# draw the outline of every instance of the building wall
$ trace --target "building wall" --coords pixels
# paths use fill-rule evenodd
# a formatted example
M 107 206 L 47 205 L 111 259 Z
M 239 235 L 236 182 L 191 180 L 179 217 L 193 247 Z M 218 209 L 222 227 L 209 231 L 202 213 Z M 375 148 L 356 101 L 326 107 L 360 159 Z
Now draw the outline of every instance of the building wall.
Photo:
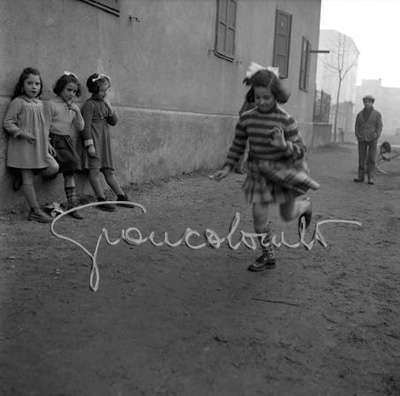
M 216 0 L 191 1 L 183 0 L 121 0 L 120 18 L 77 0 L 40 0 L 40 7 L 32 0 L 0 0 L 0 115 L 2 119 L 15 84 L 23 68 L 27 66 L 37 67 L 41 71 L 44 82 L 43 100 L 52 97 L 52 84 L 66 69 L 78 75 L 84 86 L 87 77 L 94 72 L 108 73 L 112 80 L 111 102 L 120 115 L 120 123 L 112 131 L 117 176 L 123 185 L 149 180 L 204 168 L 214 168 L 222 165 L 245 93 L 242 82 L 249 63 L 253 61 L 270 66 L 272 59 L 276 7 L 293 15 L 290 55 L 289 79 L 285 81 L 293 95 L 285 108 L 300 122 L 311 122 L 316 63 L 316 57 L 312 58 L 309 92 L 299 92 L 298 87 L 300 60 L 301 37 L 305 35 L 316 49 L 319 35 L 320 0 L 237 1 L 236 57 L 233 63 L 217 57 L 213 53 L 215 38 Z M 24 205 L 23 195 L 12 193 L 11 180 L 5 166 L 6 149 L 6 134 L 2 133 L 0 145 L 0 181 L 4 187 L 0 192 L 0 207 Z M 61 176 L 56 181 L 44 184 L 38 180 L 38 190 L 42 202 L 55 199 L 64 200 Z M 83 192 L 92 192 L 82 176 L 78 187 Z M 89 97 L 85 88 L 80 105 Z
M 315 147 L 323 146 L 331 142 L 331 132 L 332 126 L 331 124 L 323 123 L 313 123 L 313 133 L 311 138 L 311 142 L 307 142 L 308 146 L 312 148 L 317 148 Z

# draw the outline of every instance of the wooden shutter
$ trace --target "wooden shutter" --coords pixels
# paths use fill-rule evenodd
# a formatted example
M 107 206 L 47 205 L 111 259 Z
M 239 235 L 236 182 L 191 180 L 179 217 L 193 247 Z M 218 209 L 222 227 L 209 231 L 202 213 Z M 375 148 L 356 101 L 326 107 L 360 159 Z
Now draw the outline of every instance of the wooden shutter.
M 308 88 L 309 79 L 310 61 L 310 42 L 304 37 L 303 36 L 302 41 L 301 60 L 300 65 L 300 69 L 299 88 L 302 90 L 306 91 Z
M 275 31 L 274 47 L 273 60 L 273 66 L 279 67 L 279 73 L 282 78 L 288 78 L 289 55 L 290 47 L 291 23 L 292 16 L 289 14 L 279 10 L 276 10 Z
M 228 59 L 234 59 L 235 45 L 236 22 L 236 18 L 237 0 L 217 0 L 217 12 L 216 35 L 216 42 L 215 51 L 216 55 L 218 55 Z

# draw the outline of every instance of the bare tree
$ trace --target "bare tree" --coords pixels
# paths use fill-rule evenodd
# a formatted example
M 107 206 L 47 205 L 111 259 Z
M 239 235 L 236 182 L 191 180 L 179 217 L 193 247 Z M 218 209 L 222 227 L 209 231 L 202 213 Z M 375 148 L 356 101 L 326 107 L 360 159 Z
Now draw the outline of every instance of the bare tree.
M 339 32 L 338 34 L 327 43 L 331 55 L 326 59 L 322 59 L 322 63 L 337 76 L 337 87 L 336 104 L 334 120 L 334 141 L 337 141 L 337 129 L 339 109 L 340 97 L 343 82 L 349 72 L 357 63 L 359 54 L 358 50 L 354 51 L 351 47 L 352 41 L 345 35 Z

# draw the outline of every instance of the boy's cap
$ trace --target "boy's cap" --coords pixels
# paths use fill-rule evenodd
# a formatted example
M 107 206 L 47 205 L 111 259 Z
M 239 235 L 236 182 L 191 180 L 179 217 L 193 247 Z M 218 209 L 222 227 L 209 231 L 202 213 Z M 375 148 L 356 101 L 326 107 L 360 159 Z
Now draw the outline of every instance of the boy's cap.
M 364 101 L 369 100 L 374 102 L 375 100 L 375 98 L 371 95 L 366 95 L 362 100 Z

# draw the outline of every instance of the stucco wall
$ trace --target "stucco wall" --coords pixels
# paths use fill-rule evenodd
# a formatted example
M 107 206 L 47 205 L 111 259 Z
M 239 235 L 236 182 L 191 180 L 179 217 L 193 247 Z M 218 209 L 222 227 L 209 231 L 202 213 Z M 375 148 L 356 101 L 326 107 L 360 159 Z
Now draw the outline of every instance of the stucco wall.
M 314 148 L 325 145 L 331 142 L 332 140 L 332 124 L 318 123 L 314 123 L 313 126 L 312 140 L 308 143 L 310 148 Z
M 79 76 L 84 86 L 87 77 L 94 72 L 103 72 L 112 77 L 111 101 L 120 116 L 120 124 L 112 129 L 117 176 L 124 185 L 176 174 L 201 168 L 215 168 L 223 162 L 245 92 L 242 82 L 248 66 L 252 60 L 264 65 L 272 64 L 273 41 L 276 7 L 293 15 L 289 78 L 286 82 L 293 95 L 285 108 L 300 122 L 311 122 L 315 66 L 312 60 L 309 92 L 298 92 L 301 36 L 305 36 L 316 46 L 318 42 L 320 0 L 250 1 L 238 1 L 236 35 L 236 58 L 232 63 L 214 56 L 216 0 L 191 1 L 183 0 L 121 0 L 120 18 L 77 0 L 40 0 L 40 7 L 32 0 L 0 0 L 0 114 L 1 120 L 18 77 L 24 67 L 31 66 L 40 68 L 45 85 L 43 99 L 52 97 L 52 84 L 64 70 L 72 71 Z M 5 134 L 1 134 L 0 163 L 0 207 L 24 205 L 22 196 L 11 191 L 11 181 L 5 168 Z M 56 181 L 44 185 L 38 180 L 39 193 L 42 202 L 55 199 L 65 200 L 60 176 Z M 80 182 L 81 191 L 90 192 L 88 185 Z M 79 105 L 89 96 L 85 89 Z
M 323 123 L 309 123 L 303 122 L 298 125 L 302 138 L 308 149 L 314 148 L 325 145 L 331 142 L 331 133 L 332 125 Z
M 122 115 L 120 123 L 116 127 L 112 127 L 114 159 L 117 177 L 123 186 L 144 181 L 157 179 L 200 169 L 214 169 L 222 164 L 228 147 L 231 141 L 237 117 L 233 116 L 143 109 L 126 109 L 116 106 L 116 111 Z M 37 189 L 41 202 L 65 201 L 62 180 L 62 176 L 58 176 L 57 180 L 42 182 L 40 178 L 36 178 Z M 1 169 L 0 178 L 4 187 L 0 193 L 2 208 L 19 206 L 24 206 L 25 202 L 20 193 L 14 193 L 11 188 L 12 184 L 12 178 L 4 165 Z M 78 178 L 78 188 L 81 193 L 92 193 L 86 177 L 83 173 Z M 6 136 L 3 132 L 1 136 L 1 148 L 6 146 Z M 0 160 L 5 162 L 5 151 L 2 149 Z

